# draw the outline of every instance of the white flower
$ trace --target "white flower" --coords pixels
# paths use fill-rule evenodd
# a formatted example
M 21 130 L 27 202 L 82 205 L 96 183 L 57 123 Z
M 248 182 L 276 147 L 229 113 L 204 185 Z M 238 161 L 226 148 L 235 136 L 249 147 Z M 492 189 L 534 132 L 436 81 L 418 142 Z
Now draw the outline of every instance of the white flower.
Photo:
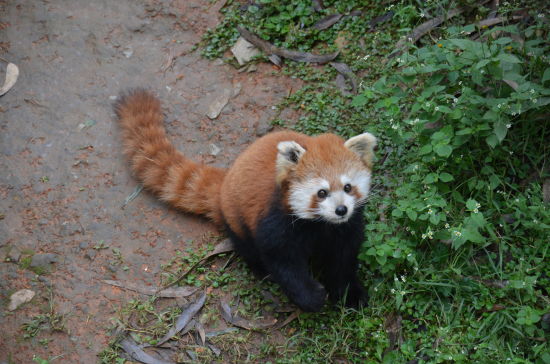
M 433 210 L 432 209 L 428 209 L 428 214 L 433 214 Z
M 479 211 L 476 207 L 473 211 L 474 213 L 478 213 Z
M 481 204 L 480 203 L 476 203 L 476 206 L 477 208 L 481 208 Z
M 538 101 L 535 97 L 533 100 L 532 98 L 532 101 L 535 105 Z
M 511 126 L 511 123 L 507 123 L 509 124 L 506 124 L 506 126 L 508 129 L 511 128 L 512 124 Z
M 458 237 L 460 237 L 462 235 L 460 231 L 454 231 L 454 235 Z
M 453 103 L 456 103 L 454 104 L 458 103 L 458 98 L 453 98 Z
M 395 289 L 392 288 L 390 291 L 393 295 L 395 293 Z
M 406 282 L 406 277 L 403 275 L 401 275 L 401 278 L 402 282 Z
M 450 226 L 447 222 L 445 225 L 446 230 L 447 229 L 451 228 L 450 227 Z
M 425 14 L 423 13 L 418 14 L 421 16 L 419 17 L 423 17 L 421 18 L 425 17 Z M 539 13 L 539 15 L 540 15 L 540 14 Z
M 437 105 L 435 108 L 435 111 L 439 111 L 439 107 Z
M 530 89 L 530 93 L 533 94 L 535 93 L 535 90 L 534 89 Z
M 460 81 L 459 80 L 458 85 L 462 85 L 462 81 Z

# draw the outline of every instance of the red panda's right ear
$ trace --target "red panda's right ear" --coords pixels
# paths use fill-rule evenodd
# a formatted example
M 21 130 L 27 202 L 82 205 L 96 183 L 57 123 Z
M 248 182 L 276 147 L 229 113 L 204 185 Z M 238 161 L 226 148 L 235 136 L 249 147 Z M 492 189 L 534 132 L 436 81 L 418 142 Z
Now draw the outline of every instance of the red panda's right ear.
M 306 151 L 302 146 L 297 143 L 293 141 L 283 141 L 278 143 L 277 147 L 278 151 L 276 162 L 276 181 L 279 185 L 286 177 L 291 169 L 295 166 Z

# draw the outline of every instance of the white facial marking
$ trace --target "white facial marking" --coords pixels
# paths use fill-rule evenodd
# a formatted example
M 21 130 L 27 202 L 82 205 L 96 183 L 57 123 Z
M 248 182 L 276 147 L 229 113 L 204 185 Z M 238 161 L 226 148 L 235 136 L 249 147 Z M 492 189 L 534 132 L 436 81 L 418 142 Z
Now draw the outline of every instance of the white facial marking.
M 362 198 L 360 202 L 364 201 L 368 195 L 370 189 L 371 173 L 367 170 L 357 170 L 359 171 L 350 172 L 346 175 L 341 176 L 340 180 L 344 185 L 348 183 L 353 187 L 357 188 L 358 191 Z
M 311 206 L 312 197 L 317 195 L 317 192 L 321 189 L 331 190 L 329 182 L 321 178 L 313 178 L 315 179 L 310 179 L 302 183 L 295 184 L 290 187 L 289 204 L 293 212 L 297 217 L 305 219 L 313 219 L 318 216 L 317 211 L 311 209 L 310 204 Z
M 347 192 L 341 191 L 332 191 L 326 199 L 319 203 L 319 207 L 318 211 L 319 215 L 323 217 L 327 221 L 334 223 L 342 223 L 347 221 L 352 215 L 355 203 L 355 197 L 346 193 Z M 340 206 L 345 206 L 347 210 L 346 214 L 342 216 L 336 215 L 336 209 Z
M 371 176 L 369 170 L 356 170 L 339 177 L 342 187 L 349 183 L 361 195 L 361 199 L 357 199 L 355 194 L 347 193 L 343 190 L 331 190 L 329 182 L 322 178 L 313 178 L 301 183 L 294 184 L 290 187 L 289 196 L 289 204 L 293 213 L 299 218 L 306 219 L 315 219 L 320 218 L 328 222 L 337 224 L 347 222 L 353 214 L 354 209 L 364 203 L 369 193 Z M 316 198 L 317 194 L 320 189 L 325 189 L 328 193 L 327 197 L 319 201 L 317 208 L 311 209 L 312 198 Z M 342 216 L 336 214 L 336 209 L 340 206 L 345 206 L 347 212 Z

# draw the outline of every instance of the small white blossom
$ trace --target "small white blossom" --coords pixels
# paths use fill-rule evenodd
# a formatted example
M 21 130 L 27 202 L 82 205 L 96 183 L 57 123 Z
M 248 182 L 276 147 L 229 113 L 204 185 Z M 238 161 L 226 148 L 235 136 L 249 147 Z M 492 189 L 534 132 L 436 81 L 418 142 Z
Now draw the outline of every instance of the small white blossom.
M 511 123 L 507 123 L 509 124 L 506 124 L 506 128 L 508 129 L 511 128 L 512 124 L 511 126 Z
M 402 282 L 406 282 L 406 277 L 403 275 L 401 275 L 401 278 Z
M 392 288 L 390 291 L 393 295 L 395 293 L 395 289 Z
M 534 89 L 530 89 L 529 93 L 530 92 L 532 94 L 536 93 L 535 92 L 535 90 Z
M 458 237 L 462 236 L 461 232 L 459 231 L 454 231 L 454 235 Z
M 446 230 L 447 229 L 451 228 L 450 227 L 450 226 L 447 222 L 445 225 Z
M 473 211 L 474 213 L 478 213 L 479 211 L 476 207 Z
M 532 101 L 535 105 L 538 101 L 538 99 L 534 98 L 533 100 L 532 98 Z
M 437 105 L 435 108 L 435 111 L 439 111 L 439 107 Z

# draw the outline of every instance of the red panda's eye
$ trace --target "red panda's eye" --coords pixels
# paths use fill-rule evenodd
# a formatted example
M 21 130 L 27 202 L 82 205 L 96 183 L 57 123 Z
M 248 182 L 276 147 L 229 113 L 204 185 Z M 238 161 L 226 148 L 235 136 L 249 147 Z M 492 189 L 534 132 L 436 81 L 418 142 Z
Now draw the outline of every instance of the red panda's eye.
M 346 184 L 344 187 L 344 191 L 347 193 L 349 193 L 351 191 L 352 187 L 350 184 Z
M 322 189 L 318 191 L 317 196 L 320 198 L 325 198 L 328 194 L 328 192 L 324 189 Z

